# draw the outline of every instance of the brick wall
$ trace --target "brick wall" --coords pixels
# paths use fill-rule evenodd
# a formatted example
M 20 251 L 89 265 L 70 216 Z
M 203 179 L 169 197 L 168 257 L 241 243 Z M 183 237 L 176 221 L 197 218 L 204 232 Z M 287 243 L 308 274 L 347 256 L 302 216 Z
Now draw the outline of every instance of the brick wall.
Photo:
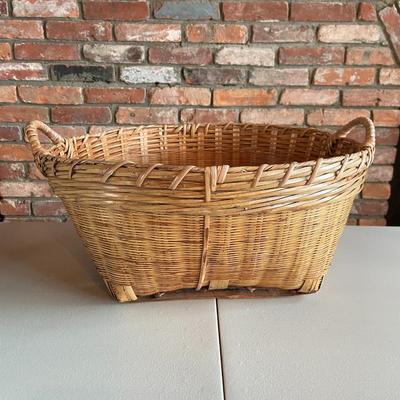
M 65 219 L 65 211 L 35 167 L 22 133 L 24 123 L 35 118 L 45 121 L 64 136 L 97 132 L 106 126 L 153 123 L 236 121 L 319 126 L 333 130 L 358 115 L 372 116 L 377 127 L 377 150 L 375 164 L 371 167 L 364 190 L 356 202 L 349 222 L 364 225 L 385 224 L 399 132 L 400 116 L 400 16 L 393 2 L 326 1 L 322 2 L 292 1 L 223 2 L 202 0 L 156 1 L 0 0 L 0 212 L 6 220 Z M 354 134 L 362 139 L 361 131 Z

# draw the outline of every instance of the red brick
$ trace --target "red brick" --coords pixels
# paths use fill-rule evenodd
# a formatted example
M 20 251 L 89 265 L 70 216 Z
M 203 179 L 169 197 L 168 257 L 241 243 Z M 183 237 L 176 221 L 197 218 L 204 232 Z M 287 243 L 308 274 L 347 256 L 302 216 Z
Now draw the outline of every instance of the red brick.
M 35 164 L 36 163 L 29 163 L 28 166 L 28 179 L 33 180 L 42 180 L 46 179 L 42 174 Z
M 40 39 L 44 38 L 43 27 L 41 21 L 21 20 L 10 20 L 2 19 L 0 26 L 0 38 L 21 39 Z
M 25 171 L 24 164 L 22 163 L 13 163 L 7 162 L 9 163 L 0 163 L 0 180 L 19 180 L 25 178 Z
M 208 48 L 202 47 L 179 47 L 171 48 L 159 47 L 149 48 L 149 61 L 154 64 L 196 64 L 205 65 L 211 63 L 212 59 L 212 50 Z
M 58 217 L 39 217 L 28 215 L 30 216 L 8 216 L 4 219 L 3 223 L 24 222 L 30 223 L 35 222 L 43 222 L 41 223 L 48 222 L 52 222 L 50 223 L 57 222 L 65 222 L 67 218 L 66 216 Z
M 356 4 L 354 3 L 324 2 L 304 2 L 300 3 L 291 3 L 291 20 L 296 21 L 353 21 L 356 17 Z
M 82 89 L 78 87 L 70 86 L 19 86 L 18 91 L 20 97 L 22 101 L 27 103 L 44 104 L 79 104 L 83 102 Z
M 64 137 L 66 137 L 81 136 L 86 134 L 86 128 L 82 126 L 66 126 L 54 125 L 50 125 L 50 127 L 56 131 L 59 134 Z M 48 142 L 49 144 L 50 140 L 43 136 L 41 140 L 42 143 Z
M 238 46 L 230 46 L 221 48 L 217 53 L 215 60 L 216 64 L 229 65 L 244 65 L 265 66 L 270 67 L 274 66 L 275 62 L 275 50 L 266 46 L 260 47 Z
M 358 13 L 358 19 L 363 21 L 372 22 L 376 21 L 377 17 L 376 16 L 376 12 L 374 4 L 369 2 L 363 2 L 359 4 Z
M 30 213 L 30 206 L 29 202 L 25 200 L 4 199 L 0 201 L 0 215 L 8 216 L 11 215 L 18 216 L 22 216 L 29 215 Z
M 80 60 L 80 54 L 78 45 L 72 44 L 60 44 L 38 43 L 17 43 L 14 47 L 15 58 L 23 60 Z
M 20 128 L 15 126 L 0 126 L 0 141 L 17 141 L 21 139 Z
M 269 1 L 267 2 L 261 2 L 233 3 L 227 2 L 222 4 L 222 11 L 224 19 L 232 21 L 240 20 L 253 21 L 259 20 L 260 21 L 271 21 L 288 20 L 288 4 L 283 1 Z
M 318 68 L 315 73 L 314 80 L 314 84 L 321 85 L 356 85 L 360 86 L 365 85 L 370 85 L 374 83 L 375 79 L 375 68 L 358 68 L 354 67 L 340 68 L 326 67 L 324 68 Z
M 70 40 L 79 40 L 90 41 L 95 40 L 104 41 L 108 41 L 112 40 L 112 24 L 109 22 L 98 21 L 94 22 L 84 21 L 47 21 L 46 26 L 47 38 L 51 39 Z
M 281 104 L 288 105 L 331 105 L 337 103 L 339 97 L 339 93 L 337 90 L 329 89 L 324 90 L 312 89 L 285 89 L 281 97 Z
M 89 124 L 96 124 L 107 123 L 111 122 L 111 118 L 112 118 L 110 109 L 107 107 L 94 107 L 90 106 L 78 107 L 56 107 L 51 110 L 52 121 L 56 123 L 61 123 L 74 124 L 78 123 Z
M 122 103 L 143 103 L 145 98 L 145 90 L 142 88 L 103 88 L 93 87 L 91 88 L 85 88 L 84 91 L 85 99 L 86 103 L 109 103 L 113 104 Z
M 313 27 L 305 25 L 281 24 L 269 24 L 267 25 L 257 25 L 253 26 L 253 34 L 252 41 L 255 42 L 269 43 L 280 42 L 309 42 L 314 40 L 315 36 L 315 31 Z
M 113 63 L 143 63 L 145 55 L 145 50 L 143 46 L 137 46 L 125 45 L 117 44 L 119 45 L 109 44 L 85 44 L 83 47 L 83 57 L 92 62 L 99 62 L 112 64 Z
M 400 89 L 396 90 L 384 89 L 354 89 L 350 90 L 343 91 L 343 105 L 350 106 L 369 106 L 373 107 L 386 106 L 400 106 Z
M 79 17 L 79 11 L 78 6 L 76 0 L 13 0 L 13 15 L 21 17 L 61 17 L 74 18 Z
M 400 68 L 382 68 L 380 72 L 380 79 L 379 77 L 380 84 L 387 85 L 400 85 Z
M 354 214 L 366 216 L 383 216 L 387 214 L 388 208 L 388 202 L 385 200 L 356 200 L 353 205 L 352 213 Z
M 42 107 L 19 105 L 8 105 L 6 106 L 0 106 L 0 120 L 3 122 L 28 122 L 34 120 L 48 121 L 48 111 L 46 107 Z
M 318 38 L 321 42 L 328 43 L 378 43 L 381 39 L 381 31 L 377 25 L 369 25 L 345 24 L 341 25 L 335 24 L 337 25 L 323 25 L 319 28 L 318 33 Z
M 246 25 L 237 25 L 229 24 L 231 25 L 215 24 L 191 24 L 187 26 L 186 32 L 187 40 L 190 42 L 194 42 L 199 43 L 203 42 L 210 43 L 240 43 L 242 44 L 247 42 L 248 34 Z
M 0 161 L 27 161 L 33 159 L 32 152 L 29 146 L 24 144 L 0 144 Z
M 125 41 L 158 42 L 181 42 L 181 26 L 178 24 L 144 24 L 139 23 L 135 24 L 127 23 L 122 23 L 115 26 L 115 33 L 117 40 Z
M 211 99 L 211 93 L 209 89 L 203 88 L 192 88 L 166 87 L 164 88 L 158 88 L 150 89 L 149 94 L 149 100 L 150 104 L 171 105 L 210 105 Z
M 400 125 L 400 110 L 396 109 L 394 110 L 373 110 L 373 118 L 376 125 L 379 126 L 392 127 L 390 126 L 397 127 Z
M 279 60 L 280 64 L 307 65 L 313 64 L 315 65 L 338 64 L 342 64 L 344 61 L 345 50 L 341 47 L 294 47 L 292 48 L 281 48 L 279 54 Z
M 17 101 L 16 91 L 16 87 L 14 86 L 5 86 L 1 85 L 0 88 L 0 103 L 12 103 Z
M 149 8 L 147 2 L 141 1 L 136 2 L 116 1 L 106 1 L 97 0 L 93 1 L 83 1 L 83 11 L 85 19 L 126 20 L 142 20 L 149 17 Z
M 0 191 L 4 197 L 49 197 L 54 196 L 47 182 L 4 182 L 0 182 Z
M 389 199 L 391 191 L 391 189 L 390 184 L 386 183 L 366 183 L 364 187 L 362 192 L 363 198 L 370 199 Z
M 33 215 L 40 216 L 55 216 L 66 215 L 67 213 L 66 209 L 61 201 L 35 201 L 32 203 Z
M 0 63 L 0 80 L 47 80 L 47 72 L 44 66 L 38 63 Z
M 206 68 L 199 68 L 195 67 L 193 68 L 184 68 L 183 73 L 185 81 L 189 84 L 210 85 L 234 85 L 244 83 L 246 82 L 247 72 L 245 69 L 241 69 L 228 67 L 214 68 L 204 67 Z
M 347 139 L 348 138 L 355 141 L 360 144 L 362 144 L 365 142 L 366 138 L 366 133 L 365 129 L 362 125 L 358 125 L 352 129 L 351 130 L 347 135 Z M 376 144 L 378 144 L 378 142 L 376 139 Z M 376 128 L 375 131 L 376 133 Z
M 88 135 L 89 134 L 97 134 L 102 133 L 107 130 L 119 129 L 122 127 L 118 125 L 111 125 L 107 124 L 109 125 L 93 125 L 89 127 Z
M 3 61 L 10 60 L 12 57 L 11 47 L 9 43 L 0 43 L 0 60 Z
M 379 14 L 388 35 L 393 48 L 397 55 L 398 59 L 400 59 L 400 15 L 394 4 L 392 7 L 387 7 L 380 11 Z
M 49 125 L 49 126 L 62 136 L 70 138 L 74 136 L 82 136 L 86 134 L 86 128 L 82 126 L 69 126 L 53 125 Z M 47 144 L 52 142 L 46 137 L 46 136 L 42 135 L 40 139 L 41 144 Z M 27 139 L 25 136 L 25 141 L 27 141 Z
M 376 149 L 374 159 L 374 164 L 393 164 L 395 163 L 396 155 L 397 152 L 395 147 L 389 147 L 385 146 L 385 147 L 378 146 Z
M 190 123 L 221 123 L 236 122 L 238 119 L 238 111 L 231 109 L 205 109 L 199 108 L 197 109 L 183 109 L 181 112 L 181 122 Z
M 241 88 L 233 89 L 215 89 L 213 96 L 213 104 L 216 106 L 252 106 L 271 105 L 276 104 L 277 98 L 277 93 L 275 89 L 257 89 L 247 88 L 239 89 Z
M 246 109 L 241 112 L 241 122 L 246 123 L 259 123 L 266 124 L 289 125 L 302 125 L 304 122 L 304 111 L 301 109 L 265 109 L 250 108 Z
M 178 110 L 173 108 L 141 107 L 119 107 L 116 115 L 116 119 L 117 123 L 122 124 L 173 124 L 177 123 L 178 119 Z
M 392 180 L 393 176 L 393 167 L 391 166 L 374 165 L 370 166 L 367 173 L 366 180 L 368 182 L 389 182 Z
M 341 126 L 347 123 L 353 119 L 359 117 L 363 116 L 367 117 L 371 116 L 369 110 L 359 109 L 319 109 L 309 112 L 307 119 L 307 123 L 311 126 Z
M 397 145 L 397 144 L 399 140 L 399 129 L 398 127 L 392 128 L 382 128 L 378 127 L 377 129 L 376 127 L 376 140 L 377 144 L 386 145 Z
M 394 65 L 394 60 L 391 51 L 388 47 L 351 47 L 353 48 L 348 48 L 346 58 L 346 64 L 353 65 Z
M 362 226 L 386 226 L 386 219 L 384 218 L 370 218 L 366 219 L 362 218 L 359 221 L 359 225 Z
M 307 86 L 309 78 L 309 71 L 305 68 L 284 68 L 280 69 L 274 68 L 276 69 L 256 69 L 252 71 L 250 77 L 249 82 L 254 85 L 287 86 Z
M 7 16 L 8 14 L 8 5 L 7 0 L 0 0 L 0 16 Z

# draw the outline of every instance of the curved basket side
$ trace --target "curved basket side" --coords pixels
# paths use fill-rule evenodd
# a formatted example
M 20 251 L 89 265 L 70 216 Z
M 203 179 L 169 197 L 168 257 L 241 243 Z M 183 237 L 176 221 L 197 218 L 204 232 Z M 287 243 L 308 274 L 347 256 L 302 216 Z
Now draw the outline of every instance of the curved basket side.
M 136 296 L 145 296 L 182 289 L 198 289 L 223 283 L 228 287 L 275 288 L 306 291 L 305 282 L 320 281 L 327 271 L 332 259 L 338 239 L 344 228 L 352 203 L 352 196 L 321 206 L 292 211 L 282 210 L 276 213 L 255 213 L 250 215 L 214 216 L 209 218 L 202 216 L 156 213 L 141 213 L 132 203 L 125 209 L 105 204 L 82 205 L 73 201 L 67 202 L 67 207 L 72 216 L 74 223 L 102 277 L 114 287 L 130 288 Z

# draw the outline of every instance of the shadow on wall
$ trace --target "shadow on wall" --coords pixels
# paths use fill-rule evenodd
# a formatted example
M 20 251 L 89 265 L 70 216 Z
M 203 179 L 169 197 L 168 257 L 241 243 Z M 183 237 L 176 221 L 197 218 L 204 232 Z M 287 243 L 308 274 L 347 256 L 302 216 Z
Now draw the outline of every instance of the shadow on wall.
M 394 16 L 396 1 L 390 0 L 385 0 L 383 1 L 377 1 L 377 10 L 382 10 L 378 13 L 381 24 L 382 22 L 385 26 L 384 32 L 394 56 L 398 67 L 399 67 L 400 57 L 400 45 L 396 39 L 400 34 L 400 26 L 396 26 L 396 22 L 399 18 Z M 388 226 L 400 226 L 400 141 L 397 145 L 396 159 L 394 165 L 394 172 L 391 184 L 391 195 L 389 201 L 389 209 L 386 217 Z M 393 8 L 384 8 L 391 6 Z M 400 9 L 400 3 L 398 3 L 399 7 Z
M 400 142 L 398 142 L 397 147 L 396 159 L 394 166 L 394 173 L 393 178 L 391 184 L 391 196 L 389 200 L 389 209 L 387 215 L 387 226 L 400 226 Z
M 3 222 L 5 220 L 5 216 L 0 212 L 0 222 Z M 0 195 L 0 202 L 5 199 Z

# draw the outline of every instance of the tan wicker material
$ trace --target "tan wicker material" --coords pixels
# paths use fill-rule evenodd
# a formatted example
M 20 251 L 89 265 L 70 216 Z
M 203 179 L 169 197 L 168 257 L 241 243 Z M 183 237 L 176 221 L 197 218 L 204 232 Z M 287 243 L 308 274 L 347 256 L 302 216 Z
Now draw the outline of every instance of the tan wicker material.
M 142 296 L 158 295 L 179 290 L 214 290 L 218 294 L 226 290 L 249 288 L 249 293 L 262 288 L 273 288 L 305 293 L 317 291 L 331 261 L 337 242 L 346 222 L 354 198 L 361 190 L 367 169 L 373 159 L 375 144 L 374 126 L 368 118 L 357 118 L 334 134 L 316 129 L 231 123 L 224 125 L 141 126 L 108 131 L 103 133 L 70 138 L 63 138 L 41 122 L 33 121 L 25 129 L 37 164 L 58 196 L 62 199 L 82 239 L 112 294 L 120 301 L 136 300 Z M 366 128 L 366 141 L 361 144 L 345 136 L 358 124 Z M 43 148 L 37 136 L 40 130 L 55 144 L 47 149 Z

